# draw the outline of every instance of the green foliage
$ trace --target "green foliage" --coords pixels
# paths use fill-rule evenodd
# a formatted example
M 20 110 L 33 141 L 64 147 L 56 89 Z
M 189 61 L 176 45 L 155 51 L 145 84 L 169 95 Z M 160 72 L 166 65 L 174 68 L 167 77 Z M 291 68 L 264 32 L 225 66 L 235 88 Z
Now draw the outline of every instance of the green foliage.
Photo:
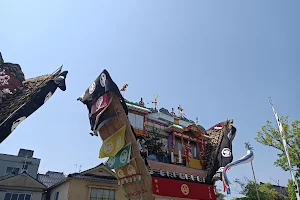
M 293 169 L 296 173 L 296 176 L 299 180 L 300 176 L 300 120 L 296 120 L 289 125 L 288 121 L 288 117 L 282 117 L 280 118 L 283 128 L 285 137 L 287 142 L 287 146 L 291 163 Z M 273 163 L 277 166 L 282 168 L 283 170 L 288 171 L 289 169 L 287 159 L 284 150 L 280 134 L 277 128 L 277 124 L 273 125 L 271 121 L 266 121 L 266 125 L 262 126 L 255 139 L 258 142 L 266 146 L 269 146 L 279 150 L 278 159 Z
M 254 181 L 247 179 L 249 178 L 244 178 L 244 180 L 237 179 L 233 182 L 239 187 L 238 192 L 246 197 L 240 198 L 237 199 L 250 200 L 257 200 L 256 186 L 258 188 L 258 192 L 261 200 L 273 200 L 279 197 L 279 193 L 274 189 L 271 189 L 271 185 L 272 184 L 268 183 L 261 185 L 256 184 Z
M 225 194 L 221 193 L 221 190 L 220 189 L 216 189 L 216 195 L 218 200 L 224 200 L 226 196 Z
M 250 143 L 248 142 L 245 143 L 245 148 L 248 150 L 254 150 L 254 149 Z
M 289 196 L 289 200 L 296 200 L 296 196 L 295 189 L 293 183 L 293 181 L 291 180 L 288 181 L 287 191 Z M 298 181 L 298 185 L 300 185 L 300 181 Z
M 146 136 L 144 137 L 145 143 L 146 146 L 147 144 L 147 148 L 149 152 L 149 154 L 153 154 L 157 156 L 163 154 L 161 146 L 162 148 L 161 138 L 162 136 L 160 135 L 158 130 L 156 130 L 153 126 L 152 132 L 151 132 Z

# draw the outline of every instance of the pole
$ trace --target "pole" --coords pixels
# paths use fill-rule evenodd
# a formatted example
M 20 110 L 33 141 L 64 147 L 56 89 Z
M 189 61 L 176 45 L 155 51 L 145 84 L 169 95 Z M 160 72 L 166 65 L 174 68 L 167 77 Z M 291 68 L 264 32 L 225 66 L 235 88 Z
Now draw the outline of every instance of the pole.
M 255 183 L 255 187 L 257 195 L 258 200 L 260 200 L 260 197 L 258 191 L 256 177 L 254 171 L 254 169 L 252 161 L 251 162 L 251 166 L 254 179 Z
M 294 174 L 290 161 L 288 150 L 285 137 L 283 133 L 283 128 L 279 118 L 276 111 L 275 110 L 272 103 L 271 97 L 269 97 L 269 101 L 272 107 L 273 112 L 276 120 L 279 132 L 281 136 L 282 141 L 284 150 L 286 155 L 290 171 L 291 177 L 293 181 L 296 195 L 297 200 L 300 200 L 299 191 L 299 187 L 294 175 Z

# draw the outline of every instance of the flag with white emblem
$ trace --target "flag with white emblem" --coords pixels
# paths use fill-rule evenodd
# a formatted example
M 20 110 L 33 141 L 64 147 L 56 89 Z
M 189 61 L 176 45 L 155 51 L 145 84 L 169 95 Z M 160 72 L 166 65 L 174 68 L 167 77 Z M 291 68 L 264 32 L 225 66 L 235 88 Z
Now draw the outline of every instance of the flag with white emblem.
M 233 160 L 232 149 L 232 142 L 235 136 L 236 132 L 236 128 L 232 126 L 232 128 L 227 130 L 224 130 L 223 135 L 223 136 L 218 154 L 217 158 L 217 162 L 215 163 L 214 170 L 216 173 L 213 179 L 216 180 L 221 180 L 221 175 L 225 166 Z
M 125 146 L 114 156 L 109 158 L 105 164 L 108 168 L 113 169 L 122 167 L 126 165 L 130 162 L 131 148 L 131 143 L 130 143 Z
M 296 179 L 294 173 L 293 168 L 292 168 L 289 156 L 287 145 L 286 139 L 283 130 L 283 128 L 277 113 L 274 107 L 270 96 L 269 100 L 270 104 L 271 104 L 272 108 L 277 124 L 279 132 L 281 136 L 282 141 L 284 150 L 286 154 L 287 159 L 290 171 L 291 177 L 293 181 L 293 183 L 295 190 L 297 200 L 300 200 L 299 187 Z
M 92 105 L 95 100 L 102 96 L 109 91 L 114 93 L 118 96 L 119 96 L 124 109 L 127 115 L 128 113 L 128 109 L 126 105 L 125 101 L 119 90 L 117 86 L 111 78 L 107 70 L 103 70 L 103 71 L 95 80 L 83 94 L 80 98 L 76 99 L 79 100 L 88 107 L 89 112 L 91 113 Z
M 126 125 L 122 127 L 122 128 L 105 140 L 104 140 L 99 153 L 99 158 L 111 157 L 114 156 L 124 147 L 125 143 L 125 137 Z
M 129 163 L 130 164 L 128 164 L 124 166 L 119 168 L 115 168 L 116 175 L 118 179 L 127 178 L 125 177 L 136 175 L 138 171 L 137 166 L 135 159 L 136 158 L 132 158 Z
M 9 89 L 13 90 L 12 94 L 1 103 L 0 112 L 1 113 L 0 120 L 0 143 L 6 139 L 17 127 L 19 124 L 27 118 L 38 109 L 53 95 L 57 88 L 59 88 L 64 91 L 66 90 L 65 79 L 67 75 L 68 71 L 61 72 L 62 67 L 60 67 L 55 73 L 25 80 L 22 84 L 12 85 Z M 8 83 L 8 84 L 17 82 L 24 79 L 24 75 L 20 67 L 16 64 L 6 63 L 2 63 L 0 66 L 1 70 L 6 72 L 5 75 L 10 77 L 8 78 L 13 81 Z

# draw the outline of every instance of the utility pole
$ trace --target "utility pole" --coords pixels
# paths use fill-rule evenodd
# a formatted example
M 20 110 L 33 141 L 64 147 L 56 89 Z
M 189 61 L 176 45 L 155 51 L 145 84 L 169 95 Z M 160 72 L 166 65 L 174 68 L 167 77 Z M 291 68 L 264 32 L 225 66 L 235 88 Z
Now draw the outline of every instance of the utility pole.
M 256 178 L 253 165 L 252 160 L 251 162 L 251 166 L 254 180 L 255 184 L 255 187 L 257 195 L 258 200 L 260 200 L 259 192 L 258 191 Z M 254 149 L 249 142 L 246 142 L 245 144 L 245 148 L 248 150 L 254 150 Z
M 281 136 L 282 141 L 284 150 L 287 158 L 288 164 L 290 171 L 291 176 L 294 186 L 297 200 L 300 200 L 299 191 L 299 187 L 296 179 L 295 178 L 293 170 L 291 165 L 288 151 L 287 144 L 283 131 L 283 128 L 279 118 L 275 109 L 272 102 L 271 97 L 269 97 L 269 101 L 271 105 L 273 111 L 277 124 L 279 132 Z

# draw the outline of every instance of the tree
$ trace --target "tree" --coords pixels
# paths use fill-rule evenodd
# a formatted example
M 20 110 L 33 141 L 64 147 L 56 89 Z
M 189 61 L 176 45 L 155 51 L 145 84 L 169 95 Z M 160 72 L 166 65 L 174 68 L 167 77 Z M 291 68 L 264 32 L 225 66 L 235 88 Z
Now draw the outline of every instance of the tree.
M 286 139 L 291 165 L 293 169 L 296 173 L 295 176 L 299 184 L 300 174 L 300 120 L 296 120 L 290 124 L 289 124 L 287 115 L 286 117 L 280 117 L 284 132 L 284 135 Z M 278 159 L 273 163 L 277 166 L 282 168 L 284 170 L 288 172 L 289 168 L 281 137 L 276 124 L 275 126 L 268 120 L 265 125 L 261 127 L 261 130 L 257 134 L 255 140 L 263 145 L 271 147 L 278 150 Z M 292 181 L 289 181 L 288 187 L 289 197 L 292 198 L 295 194 L 295 190 Z
M 287 190 L 289 197 L 290 200 L 296 200 L 296 197 L 295 188 L 292 180 L 290 180 L 288 181 Z M 300 181 L 298 179 L 298 185 L 300 185 Z
M 293 169 L 296 173 L 296 176 L 299 180 L 300 176 L 300 120 L 296 120 L 289 125 L 288 121 L 288 117 L 282 117 L 280 118 L 283 128 L 285 137 L 287 142 L 287 146 L 291 163 Z M 289 168 L 283 145 L 281 137 L 276 125 L 274 127 L 272 123 L 268 120 L 265 125 L 261 127 L 261 130 L 257 134 L 256 141 L 266 146 L 273 147 L 279 151 L 278 155 L 278 159 L 276 160 L 274 164 L 279 167 L 288 172 Z
M 225 200 L 226 195 L 222 193 L 220 189 L 216 188 L 216 185 L 215 188 L 216 196 L 217 198 L 215 199 L 220 200 Z
M 149 132 L 149 134 L 143 138 L 145 141 L 144 145 L 145 144 L 146 145 L 149 152 L 149 154 L 153 154 L 157 156 L 161 155 L 162 154 L 162 150 L 161 135 L 160 135 L 158 130 L 156 130 L 153 126 L 152 132 Z
M 264 200 L 273 200 L 278 198 L 279 197 L 279 193 L 274 189 L 271 189 L 271 184 L 269 183 L 264 184 L 260 185 L 256 184 L 254 181 L 247 179 L 249 178 L 244 178 L 244 180 L 236 179 L 234 181 L 234 185 L 235 183 L 238 187 L 238 189 L 237 189 L 239 193 L 246 196 L 246 197 L 239 198 L 237 199 L 248 200 L 257 200 L 257 196 L 256 187 L 258 188 L 258 192 L 261 199 Z

